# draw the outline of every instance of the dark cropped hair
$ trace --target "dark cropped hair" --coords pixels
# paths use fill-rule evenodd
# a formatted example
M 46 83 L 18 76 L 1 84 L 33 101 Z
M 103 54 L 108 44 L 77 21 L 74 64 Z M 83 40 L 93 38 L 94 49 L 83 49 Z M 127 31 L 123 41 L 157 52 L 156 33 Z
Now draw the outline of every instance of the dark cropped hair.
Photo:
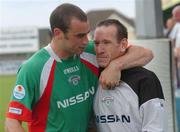
M 64 4 L 63 4 L 59 6 L 51 13 L 50 18 L 50 23 L 52 34 L 54 29 L 55 28 L 59 28 L 65 33 L 67 33 L 69 28 L 69 26 L 71 22 L 72 18 L 76 18 L 81 21 L 86 22 L 87 20 L 87 16 L 84 11 L 83 11 L 78 7 L 72 4 L 66 3 Z
M 101 21 L 95 26 L 97 27 L 106 26 L 110 26 L 114 25 L 116 27 L 117 31 L 117 40 L 119 41 L 123 39 L 124 38 L 128 38 L 127 28 L 121 23 L 117 20 L 115 19 L 108 19 Z

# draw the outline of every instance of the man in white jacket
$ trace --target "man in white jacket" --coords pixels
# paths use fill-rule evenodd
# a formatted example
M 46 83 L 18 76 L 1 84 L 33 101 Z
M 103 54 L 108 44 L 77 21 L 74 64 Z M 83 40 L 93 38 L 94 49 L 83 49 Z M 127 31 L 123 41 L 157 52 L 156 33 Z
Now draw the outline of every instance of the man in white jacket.
M 152 72 L 144 68 L 140 67 L 135 67 L 121 71 L 121 80 L 120 85 L 112 87 L 111 86 L 111 90 L 102 88 L 101 84 L 99 84 L 94 101 L 94 106 L 95 120 L 97 127 L 98 131 L 103 132 L 119 132 L 117 131 L 126 132 L 167 132 L 167 122 L 165 110 L 164 105 L 165 101 L 161 85 L 159 80 L 156 75 Z M 112 19 L 108 19 L 100 22 L 97 26 L 95 30 L 94 38 L 96 55 L 97 61 L 99 65 L 102 69 L 108 66 L 109 63 L 114 59 L 125 54 L 127 50 L 128 44 L 128 40 L 127 29 L 117 20 Z

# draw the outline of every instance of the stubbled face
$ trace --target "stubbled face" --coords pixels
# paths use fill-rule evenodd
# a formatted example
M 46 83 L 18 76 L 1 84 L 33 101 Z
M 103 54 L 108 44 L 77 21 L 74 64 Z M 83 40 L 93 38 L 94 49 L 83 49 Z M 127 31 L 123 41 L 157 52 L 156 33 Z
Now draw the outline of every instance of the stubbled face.
M 112 60 L 122 55 L 123 53 L 121 49 L 122 49 L 121 40 L 119 43 L 116 36 L 116 31 L 117 33 L 115 26 L 111 26 L 113 25 L 109 26 L 103 26 L 97 27 L 94 34 L 95 48 L 96 55 L 97 59 L 97 61 L 100 67 L 107 67 L 111 60 Z
M 88 43 L 88 36 L 87 36 L 90 30 L 89 22 L 83 22 L 75 18 L 74 17 L 71 21 L 69 30 L 68 31 L 65 35 L 64 33 L 64 38 L 62 42 L 63 45 L 62 46 L 63 51 L 70 56 L 76 54 L 81 54 L 84 50 L 86 47 Z

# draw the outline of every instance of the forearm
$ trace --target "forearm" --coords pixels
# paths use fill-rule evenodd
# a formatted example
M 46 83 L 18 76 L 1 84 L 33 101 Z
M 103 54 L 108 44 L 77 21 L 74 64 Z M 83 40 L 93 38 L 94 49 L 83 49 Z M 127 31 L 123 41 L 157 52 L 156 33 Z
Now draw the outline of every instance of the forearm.
M 15 119 L 7 118 L 5 122 L 5 131 L 8 132 L 25 132 L 22 126 L 21 127 L 21 122 Z
M 150 62 L 152 60 L 153 56 L 153 55 L 152 51 L 143 47 L 137 46 L 130 46 L 127 50 L 127 51 L 123 56 L 119 57 L 116 59 L 111 62 L 115 63 L 115 65 L 117 68 L 121 70 L 130 68 L 138 66 L 143 66 Z

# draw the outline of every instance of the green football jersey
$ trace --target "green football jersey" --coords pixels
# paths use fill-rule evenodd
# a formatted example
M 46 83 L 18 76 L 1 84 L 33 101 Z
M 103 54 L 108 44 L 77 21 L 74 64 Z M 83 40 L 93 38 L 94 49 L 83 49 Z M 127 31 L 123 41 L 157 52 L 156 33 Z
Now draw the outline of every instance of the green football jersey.
M 22 65 L 18 72 L 17 78 L 16 85 L 13 91 L 12 98 L 11 103 L 10 101 L 7 117 L 16 119 L 28 122 L 29 131 L 36 132 L 83 132 L 87 131 L 87 127 L 92 109 L 93 99 L 97 87 L 98 79 L 98 67 L 93 49 L 93 46 L 89 45 L 85 51 L 80 55 L 75 55 L 65 60 L 60 59 L 55 53 L 52 49 L 50 45 L 42 49 L 35 54 L 28 60 Z

